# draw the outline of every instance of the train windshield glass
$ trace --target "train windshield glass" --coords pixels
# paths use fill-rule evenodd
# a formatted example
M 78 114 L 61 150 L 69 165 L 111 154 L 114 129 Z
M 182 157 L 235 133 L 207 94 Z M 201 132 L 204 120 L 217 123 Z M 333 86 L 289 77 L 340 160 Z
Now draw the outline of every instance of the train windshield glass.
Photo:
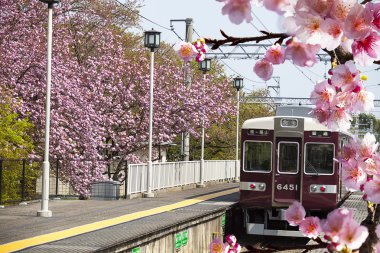
M 290 174 L 298 173 L 298 160 L 299 148 L 298 143 L 288 142 L 279 142 L 279 146 L 278 167 L 278 171 L 282 173 L 292 173 Z
M 311 143 L 307 143 L 305 147 L 306 152 L 305 153 L 305 174 L 334 174 L 334 160 L 333 162 L 334 154 L 334 144 L 323 144 Z
M 256 142 L 246 141 L 244 147 L 244 171 L 261 172 L 270 172 L 271 170 L 272 143 L 270 142 Z

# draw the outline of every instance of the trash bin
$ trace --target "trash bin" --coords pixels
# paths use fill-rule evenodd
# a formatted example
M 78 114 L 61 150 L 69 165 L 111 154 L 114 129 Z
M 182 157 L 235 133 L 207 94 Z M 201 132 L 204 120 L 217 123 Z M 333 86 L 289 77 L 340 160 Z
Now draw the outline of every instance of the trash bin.
M 91 188 L 91 199 L 96 200 L 118 200 L 120 196 L 120 182 L 114 181 L 100 181 L 92 183 Z

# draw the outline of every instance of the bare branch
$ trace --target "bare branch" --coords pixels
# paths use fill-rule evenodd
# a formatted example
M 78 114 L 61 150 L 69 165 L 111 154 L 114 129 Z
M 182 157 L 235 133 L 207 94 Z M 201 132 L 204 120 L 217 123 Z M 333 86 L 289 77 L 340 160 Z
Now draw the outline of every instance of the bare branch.
M 360 3 L 363 4 L 363 5 L 369 2 L 372 2 L 372 0 L 365 0 Z
M 219 40 L 207 38 L 205 40 L 207 44 L 211 44 L 213 45 L 211 49 L 213 50 L 217 49 L 222 45 L 226 44 L 227 43 L 232 43 L 229 45 L 233 46 L 237 45 L 241 43 L 251 42 L 253 41 L 257 43 L 265 40 L 276 39 L 281 42 L 286 38 L 290 37 L 288 34 L 284 33 L 270 33 L 265 31 L 261 31 L 261 32 L 266 35 L 261 36 L 251 37 L 238 37 L 228 36 L 225 32 L 221 30 L 221 35 L 227 39 Z

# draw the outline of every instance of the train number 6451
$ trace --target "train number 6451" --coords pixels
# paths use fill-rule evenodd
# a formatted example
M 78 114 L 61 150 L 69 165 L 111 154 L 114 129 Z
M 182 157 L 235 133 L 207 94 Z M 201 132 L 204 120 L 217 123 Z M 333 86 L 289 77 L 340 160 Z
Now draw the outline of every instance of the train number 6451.
M 296 184 L 277 184 L 277 190 L 282 190 L 297 191 L 298 189 L 298 185 Z

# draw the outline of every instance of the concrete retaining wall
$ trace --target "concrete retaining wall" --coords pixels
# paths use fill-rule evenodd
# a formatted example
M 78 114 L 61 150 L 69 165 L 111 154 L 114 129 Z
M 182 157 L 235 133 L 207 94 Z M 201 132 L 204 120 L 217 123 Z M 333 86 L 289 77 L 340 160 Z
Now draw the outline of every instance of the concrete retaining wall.
M 153 233 L 140 238 L 136 238 L 135 240 L 118 245 L 111 248 L 102 250 L 101 252 L 112 252 L 135 253 L 174 253 L 178 252 L 183 253 L 207 253 L 210 251 L 209 247 L 212 240 L 216 237 L 222 239 L 224 235 L 224 222 L 221 220 L 225 219 L 225 211 L 224 210 L 206 216 L 167 228 Z M 187 235 L 187 239 L 182 238 L 183 234 Z

